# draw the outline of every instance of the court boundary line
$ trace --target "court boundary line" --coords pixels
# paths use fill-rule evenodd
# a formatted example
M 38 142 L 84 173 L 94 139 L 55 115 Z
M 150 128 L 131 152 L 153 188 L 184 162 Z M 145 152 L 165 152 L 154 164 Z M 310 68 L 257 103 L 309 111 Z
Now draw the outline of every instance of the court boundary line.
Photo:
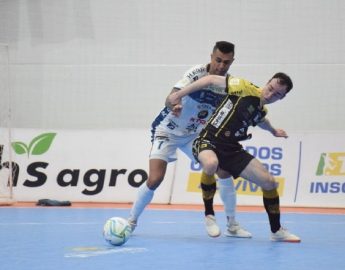
M 57 208 L 115 208 L 129 209 L 132 207 L 132 203 L 123 203 L 101 202 L 71 202 L 71 206 L 36 206 L 36 202 L 15 202 L 11 205 L 1 206 L 1 208 L 35 208 L 39 207 L 44 208 L 48 208 L 52 207 Z M 307 213 L 330 214 L 338 214 L 345 215 L 345 208 L 339 208 L 317 207 L 289 207 L 281 206 L 281 211 L 285 213 Z M 151 203 L 146 209 L 171 210 L 201 211 L 205 210 L 202 204 L 163 204 Z M 265 212 L 264 206 L 240 205 L 236 207 L 238 212 Z M 214 207 L 215 211 L 223 211 L 224 209 L 222 205 L 215 205 Z

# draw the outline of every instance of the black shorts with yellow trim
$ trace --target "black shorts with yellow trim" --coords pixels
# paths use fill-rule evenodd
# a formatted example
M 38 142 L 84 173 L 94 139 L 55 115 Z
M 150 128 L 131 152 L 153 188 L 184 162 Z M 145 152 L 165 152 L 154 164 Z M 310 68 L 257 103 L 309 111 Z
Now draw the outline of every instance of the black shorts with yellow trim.
M 243 149 L 242 145 L 237 142 L 218 142 L 215 140 L 211 140 L 206 137 L 202 137 L 198 136 L 194 141 L 193 146 L 193 155 L 198 162 L 198 157 L 199 153 L 205 150 L 211 150 L 215 152 L 217 156 L 219 164 L 219 168 L 228 172 L 235 178 L 239 177 L 239 176 L 249 163 L 254 157 Z

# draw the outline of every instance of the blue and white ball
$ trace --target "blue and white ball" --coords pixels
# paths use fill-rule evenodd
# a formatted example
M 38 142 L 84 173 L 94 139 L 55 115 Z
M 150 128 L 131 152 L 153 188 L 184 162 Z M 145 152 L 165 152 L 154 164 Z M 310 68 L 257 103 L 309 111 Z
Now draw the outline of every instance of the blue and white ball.
M 120 246 L 127 242 L 132 232 L 131 228 L 127 220 L 123 218 L 119 217 L 113 217 L 108 219 L 104 225 L 103 232 L 104 239 L 111 244 L 116 246 Z

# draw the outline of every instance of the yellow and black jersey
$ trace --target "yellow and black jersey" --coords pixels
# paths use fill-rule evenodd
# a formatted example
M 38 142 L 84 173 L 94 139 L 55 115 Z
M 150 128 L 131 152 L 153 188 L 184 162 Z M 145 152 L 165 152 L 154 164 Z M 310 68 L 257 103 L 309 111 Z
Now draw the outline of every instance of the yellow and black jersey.
M 267 113 L 267 108 L 260 106 L 260 101 L 261 89 L 250 82 L 243 79 L 229 76 L 226 78 L 227 82 L 227 87 L 226 87 L 228 94 L 218 107 L 215 112 L 209 120 L 207 125 L 200 134 L 201 137 L 206 136 L 210 136 L 218 138 L 219 141 L 229 142 L 230 141 L 240 141 L 248 138 L 247 131 L 249 126 L 254 126 L 262 121 Z

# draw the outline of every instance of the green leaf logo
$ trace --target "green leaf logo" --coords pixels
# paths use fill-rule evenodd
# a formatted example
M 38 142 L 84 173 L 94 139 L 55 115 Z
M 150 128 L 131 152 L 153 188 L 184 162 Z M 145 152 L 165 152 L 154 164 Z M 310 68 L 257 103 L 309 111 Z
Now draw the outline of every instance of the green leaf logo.
M 30 143 L 28 147 L 24 142 L 12 142 L 12 148 L 14 149 L 15 153 L 20 155 L 23 154 L 27 153 L 28 156 L 33 155 L 39 155 L 43 154 L 48 151 L 52 143 L 52 142 L 56 135 L 56 133 L 45 133 L 35 137 Z
M 23 154 L 28 152 L 28 148 L 25 143 L 19 142 L 13 142 L 12 145 L 12 147 L 17 154 Z

